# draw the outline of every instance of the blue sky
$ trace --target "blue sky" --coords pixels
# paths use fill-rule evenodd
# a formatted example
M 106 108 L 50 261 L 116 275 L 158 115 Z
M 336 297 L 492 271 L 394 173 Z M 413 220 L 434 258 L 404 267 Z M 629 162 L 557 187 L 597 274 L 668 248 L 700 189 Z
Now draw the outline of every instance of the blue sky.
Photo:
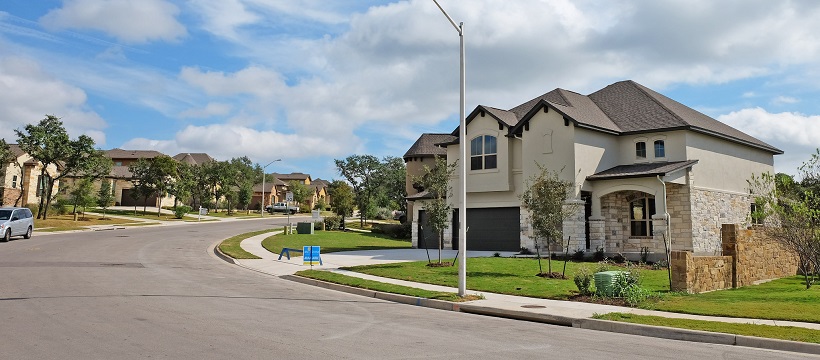
M 59 115 L 72 135 L 89 134 L 101 148 L 154 149 L 172 155 L 181 152 L 206 152 L 221 160 L 243 155 L 262 165 L 281 157 L 267 172 L 306 172 L 325 179 L 339 178 L 332 161 L 353 154 L 400 157 L 422 132 L 450 132 L 458 123 L 458 35 L 431 0 L 388 1 L 168 0 L 3 0 L 0 11 L 0 136 L 14 143 L 13 130 L 38 121 L 46 114 Z M 467 49 L 467 111 L 480 104 L 507 109 L 558 87 L 587 94 L 619 80 L 632 79 L 786 151 L 776 158 L 776 170 L 791 173 L 820 145 L 820 64 L 820 1 L 695 0 L 681 1 L 443 0 L 439 1 L 456 21 L 464 21 Z

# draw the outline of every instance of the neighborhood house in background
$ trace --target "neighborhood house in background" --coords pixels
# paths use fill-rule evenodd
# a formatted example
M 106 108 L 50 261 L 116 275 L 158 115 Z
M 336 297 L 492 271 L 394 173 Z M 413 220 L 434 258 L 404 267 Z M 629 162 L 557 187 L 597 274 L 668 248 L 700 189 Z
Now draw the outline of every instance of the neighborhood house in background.
M 664 255 L 664 236 L 670 239 L 672 250 L 687 250 L 699 254 L 719 254 L 721 250 L 720 226 L 725 223 L 748 224 L 752 202 L 746 181 L 754 174 L 773 173 L 774 156 L 784 152 L 633 81 L 621 81 L 587 95 L 561 89 L 556 89 L 508 110 L 480 105 L 468 115 L 466 121 L 470 159 L 465 160 L 467 167 L 467 245 L 470 250 L 517 251 L 523 248 L 536 249 L 526 210 L 522 206 L 519 197 L 527 180 L 539 171 L 539 165 L 560 173 L 561 178 L 575 183 L 574 196 L 566 201 L 579 204 L 578 210 L 571 220 L 564 222 L 564 245 L 570 236 L 569 251 L 602 249 L 609 255 L 620 253 L 637 260 L 642 249 L 648 249 L 652 261 Z M 412 219 L 413 245 L 436 243 L 419 239 L 436 239 L 425 225 L 424 205 L 427 194 L 412 186 L 411 175 L 420 175 L 424 164 L 433 164 L 435 156 L 445 156 L 451 164 L 459 159 L 459 132 L 456 128 L 451 134 L 423 134 L 404 156 L 407 167 L 408 218 Z M 459 188 L 457 174 L 450 182 L 454 196 L 449 200 L 455 210 L 452 219 L 457 222 Z M 456 248 L 458 243 L 456 225 L 445 230 L 445 248 Z M 671 228 L 667 233 L 666 212 Z

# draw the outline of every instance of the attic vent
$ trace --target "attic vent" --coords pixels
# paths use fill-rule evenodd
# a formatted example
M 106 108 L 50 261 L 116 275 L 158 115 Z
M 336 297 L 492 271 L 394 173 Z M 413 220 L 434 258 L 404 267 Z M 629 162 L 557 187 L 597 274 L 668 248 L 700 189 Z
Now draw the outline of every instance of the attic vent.
M 570 120 L 568 118 L 564 117 L 563 116 L 564 122 L 564 126 L 569 126 L 569 124 Z
M 485 113 L 482 109 L 482 111 L 480 111 L 480 115 L 481 117 L 485 117 Z
M 499 129 L 500 131 L 503 130 L 503 124 L 501 123 L 497 124 L 499 125 Z
M 543 106 L 544 113 L 548 113 L 549 111 L 549 107 L 547 106 Z

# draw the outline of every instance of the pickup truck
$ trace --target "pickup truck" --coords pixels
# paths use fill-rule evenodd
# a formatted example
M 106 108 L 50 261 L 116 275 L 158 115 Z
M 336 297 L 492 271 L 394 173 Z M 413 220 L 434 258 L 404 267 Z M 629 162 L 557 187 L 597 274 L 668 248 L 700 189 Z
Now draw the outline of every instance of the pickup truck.
M 272 205 L 268 205 L 265 210 L 272 214 L 275 212 L 284 212 L 288 211 L 292 214 L 299 212 L 299 206 L 293 206 L 295 205 L 288 206 L 286 202 L 277 202 Z

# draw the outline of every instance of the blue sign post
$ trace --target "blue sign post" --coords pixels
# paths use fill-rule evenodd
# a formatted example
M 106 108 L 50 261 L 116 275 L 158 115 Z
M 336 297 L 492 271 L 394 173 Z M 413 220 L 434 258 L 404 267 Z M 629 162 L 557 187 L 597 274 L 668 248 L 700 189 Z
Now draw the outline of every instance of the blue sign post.
M 320 246 L 303 246 L 303 264 L 312 266 L 316 263 L 323 265 L 320 255 Z

